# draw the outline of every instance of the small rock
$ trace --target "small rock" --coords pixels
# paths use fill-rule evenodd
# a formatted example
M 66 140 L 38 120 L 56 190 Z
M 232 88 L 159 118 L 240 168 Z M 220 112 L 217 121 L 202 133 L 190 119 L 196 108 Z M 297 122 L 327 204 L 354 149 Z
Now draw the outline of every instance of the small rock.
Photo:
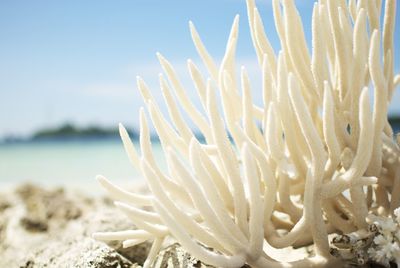
M 129 260 L 133 263 L 137 263 L 138 264 L 143 265 L 146 259 L 148 254 L 151 247 L 151 243 L 146 241 L 133 247 L 125 248 L 122 247 L 122 243 L 119 243 L 119 247 L 112 247 L 117 250 L 116 251 Z
M 2 197 L 0 197 L 0 213 L 7 209 L 7 208 L 11 207 L 11 203 L 7 200 Z
M 46 232 L 48 229 L 48 225 L 46 221 L 41 219 L 29 217 L 23 217 L 20 221 L 20 223 L 24 229 L 25 228 L 27 231 L 34 232 Z
M 25 267 L 37 268 L 42 267 L 56 267 L 65 268 L 69 267 L 84 268 L 130 268 L 134 264 L 125 258 L 113 249 L 102 243 L 89 238 L 80 237 L 79 239 L 74 239 L 67 241 L 53 241 L 44 247 L 40 247 L 34 251 L 25 263 Z
M 179 244 L 175 243 L 167 247 L 159 253 L 154 263 L 154 268 L 173 268 L 177 267 L 196 268 L 210 268 L 215 266 L 206 265 L 192 256 L 182 248 Z
M 79 200 L 73 200 L 68 197 L 64 189 L 60 188 L 53 190 L 47 190 L 31 184 L 24 184 L 16 189 L 16 193 L 21 199 L 25 207 L 26 215 L 21 220 L 21 224 L 27 231 L 37 231 L 41 232 L 48 231 L 49 228 L 54 225 L 58 228 L 61 227 L 69 221 L 79 218 L 82 214 L 82 209 Z M 58 222 L 55 224 L 51 223 Z

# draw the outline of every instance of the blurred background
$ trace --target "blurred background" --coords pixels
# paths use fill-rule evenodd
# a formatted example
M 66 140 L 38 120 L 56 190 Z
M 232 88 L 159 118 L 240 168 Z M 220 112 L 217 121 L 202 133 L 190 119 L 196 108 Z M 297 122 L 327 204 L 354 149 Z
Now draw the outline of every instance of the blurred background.
M 28 1 L 2 0 L 0 4 L 0 188 L 26 181 L 31 181 L 43 184 L 94 185 L 95 174 L 102 174 L 115 181 L 138 180 L 140 175 L 130 164 L 125 154 L 117 132 L 117 126 L 120 121 L 129 129 L 133 138 L 137 138 L 138 126 L 138 112 L 143 103 L 136 86 L 136 75 L 142 76 L 151 88 L 162 109 L 165 109 L 158 83 L 158 75 L 161 71 L 155 54 L 158 50 L 174 65 L 190 96 L 198 99 L 186 68 L 186 60 L 190 58 L 203 68 L 190 37 L 188 21 L 193 21 L 211 55 L 219 62 L 223 55 L 231 24 L 235 15 L 239 13 L 241 20 L 236 64 L 246 66 L 252 80 L 254 100 L 260 100 L 260 76 L 248 29 L 245 0 L 165 1 L 144 0 L 126 1 L 86 0 L 52 1 L 48 0 Z M 269 0 L 257 1 L 268 36 L 276 52 L 280 47 L 273 21 L 272 8 Z M 297 4 L 302 17 L 307 38 L 311 38 L 310 28 L 313 1 L 297 0 Z M 391 122 L 400 122 L 400 95 L 397 90 L 390 107 Z M 400 16 L 396 16 L 395 44 L 400 44 Z M 159 144 L 154 142 L 155 152 L 161 166 L 165 166 Z M 395 63 L 395 74 L 400 72 L 400 53 L 396 50 Z

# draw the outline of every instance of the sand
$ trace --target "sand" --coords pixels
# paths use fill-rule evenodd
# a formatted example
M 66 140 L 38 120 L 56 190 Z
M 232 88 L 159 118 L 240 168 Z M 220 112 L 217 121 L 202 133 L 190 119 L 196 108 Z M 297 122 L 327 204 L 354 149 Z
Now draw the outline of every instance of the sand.
M 94 196 L 89 196 L 81 191 L 59 188 L 48 189 L 32 184 L 24 184 L 5 192 L 0 191 L 0 267 L 21 267 L 25 268 L 44 267 L 141 267 L 149 250 L 149 243 L 146 242 L 131 248 L 123 249 L 120 242 L 105 243 L 91 239 L 91 233 L 98 231 L 112 231 L 136 228 L 120 211 L 114 208 L 112 200 L 102 195 Z M 208 267 L 192 257 L 177 244 L 174 244 L 161 251 L 154 267 Z

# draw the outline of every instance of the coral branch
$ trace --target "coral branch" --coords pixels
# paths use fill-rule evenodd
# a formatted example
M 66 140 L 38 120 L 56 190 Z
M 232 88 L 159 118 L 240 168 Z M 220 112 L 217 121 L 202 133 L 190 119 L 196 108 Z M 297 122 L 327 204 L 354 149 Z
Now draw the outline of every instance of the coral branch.
M 168 171 L 161 170 L 152 152 L 149 128 L 144 109 L 140 110 L 140 156 L 124 127 L 120 124 L 120 134 L 130 162 L 144 175 L 150 190 L 150 195 L 134 194 L 114 185 L 102 176 L 97 179 L 115 200 L 115 204 L 134 222 L 138 230 L 93 234 L 97 240 L 123 240 L 123 247 L 129 247 L 147 240 L 153 240 L 153 245 L 144 267 L 151 267 L 161 246 L 171 237 L 181 244 L 190 254 L 208 264 L 223 267 L 240 267 L 245 264 L 255 267 L 317 267 L 335 265 L 342 261 L 352 264 L 362 265 L 371 260 L 386 264 L 400 261 L 399 236 L 392 233 L 399 229 L 400 181 L 400 148 L 387 119 L 388 103 L 392 98 L 394 89 L 400 84 L 400 75 L 394 75 L 394 32 L 396 0 L 386 0 L 382 28 L 380 22 L 382 1 L 338 1 L 320 0 L 314 4 L 312 19 L 312 51 L 308 49 L 300 16 L 292 0 L 272 0 L 274 19 L 281 46 L 279 53 L 275 54 L 265 32 L 262 20 L 254 0 L 247 0 L 248 21 L 252 40 L 262 75 L 262 108 L 252 102 L 252 86 L 245 68 L 241 67 L 240 80 L 237 74 L 235 59 L 239 30 L 239 16 L 234 18 L 222 63 L 218 66 L 205 47 L 193 23 L 189 23 L 192 40 L 208 73 L 204 78 L 193 60 L 188 60 L 187 66 L 205 113 L 197 108 L 191 100 L 172 65 L 161 54 L 156 53 L 166 77 L 159 75 L 160 85 L 171 120 L 167 120 L 145 82 L 138 76 L 137 83 L 162 146 L 168 165 Z M 283 252 L 285 247 L 305 246 L 313 243 L 313 255 L 290 262 L 279 261 L 276 252 Z M 205 138 L 205 142 L 199 141 L 181 111 L 186 113 Z M 331 244 L 327 235 L 332 233 L 340 234 Z M 368 91 L 373 92 L 373 98 L 369 97 Z M 374 226 L 380 230 L 371 231 Z

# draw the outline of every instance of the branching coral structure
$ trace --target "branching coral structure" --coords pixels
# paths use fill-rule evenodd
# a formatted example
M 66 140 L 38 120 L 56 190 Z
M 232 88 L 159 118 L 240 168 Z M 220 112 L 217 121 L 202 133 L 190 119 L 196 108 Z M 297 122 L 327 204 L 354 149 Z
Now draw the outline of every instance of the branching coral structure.
M 208 72 L 206 80 L 193 61 L 188 60 L 188 68 L 203 107 L 196 107 L 190 99 L 172 65 L 161 55 L 157 54 L 166 77 L 159 75 L 160 85 L 171 120 L 165 118 L 145 82 L 138 77 L 138 86 L 162 145 L 169 169 L 164 172 L 159 168 L 152 152 L 148 123 L 144 108 L 140 110 L 140 155 L 121 124 L 120 132 L 124 146 L 131 162 L 146 178 L 151 194 L 145 195 L 129 192 L 113 184 L 102 176 L 98 176 L 99 181 L 117 201 L 116 206 L 126 213 L 138 229 L 94 234 L 97 240 L 121 240 L 126 248 L 148 240 L 153 242 L 145 267 L 150 267 L 167 237 L 172 237 L 192 255 L 205 263 L 220 267 L 240 267 L 247 264 L 253 267 L 316 267 L 333 265 L 341 259 L 331 255 L 328 233 L 347 234 L 368 228 L 367 215 L 387 217 L 400 205 L 400 149 L 387 118 L 388 105 L 400 80 L 400 76 L 394 74 L 394 32 L 396 0 L 377 1 L 357 0 L 320 0 L 314 4 L 312 19 L 312 54 L 308 49 L 300 16 L 292 0 L 272 0 L 276 28 L 280 39 L 281 50 L 275 54 L 264 31 L 262 20 L 253 0 L 246 0 L 251 34 L 262 76 L 263 106 L 253 104 L 250 81 L 246 70 L 242 66 L 240 79 L 236 77 L 235 54 L 238 37 L 238 15 L 234 20 L 222 62 L 219 67 L 208 52 L 191 22 L 190 29 L 195 46 Z M 287 247 L 300 247 L 313 244 L 313 255 L 291 261 L 280 260 L 276 253 Z M 198 140 L 185 120 L 178 104 L 206 138 L 204 143 Z

